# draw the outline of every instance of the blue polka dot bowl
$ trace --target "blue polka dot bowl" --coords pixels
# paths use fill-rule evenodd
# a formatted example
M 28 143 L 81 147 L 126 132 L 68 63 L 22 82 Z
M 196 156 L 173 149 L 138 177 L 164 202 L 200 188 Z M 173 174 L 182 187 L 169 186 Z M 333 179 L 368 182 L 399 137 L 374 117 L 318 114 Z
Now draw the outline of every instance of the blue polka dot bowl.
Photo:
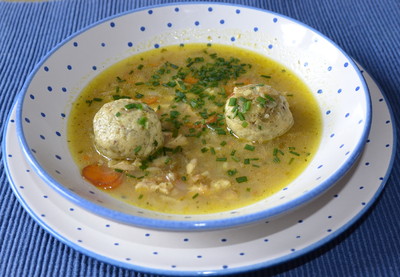
M 18 133 L 23 150 L 38 175 L 49 185 L 69 200 L 94 213 L 123 223 L 149 228 L 172 230 L 203 230 L 234 227 L 284 215 L 317 197 L 337 182 L 351 167 L 362 151 L 368 135 L 371 122 L 371 108 L 369 92 L 365 82 L 353 60 L 341 49 L 326 37 L 309 27 L 290 18 L 269 11 L 234 5 L 206 3 L 165 5 L 137 10 L 103 20 L 69 37 L 47 54 L 30 75 L 20 95 L 17 109 Z M 67 122 L 72 103 L 89 81 L 106 68 L 127 57 L 143 51 L 183 43 L 214 43 L 232 45 L 252 50 L 274 59 L 298 75 L 308 86 L 314 95 L 320 107 L 323 124 L 322 140 L 317 153 L 302 174 L 286 187 L 272 196 L 246 207 L 224 212 L 200 215 L 173 215 L 145 210 L 125 203 L 95 188 L 84 180 L 70 153 L 67 142 Z

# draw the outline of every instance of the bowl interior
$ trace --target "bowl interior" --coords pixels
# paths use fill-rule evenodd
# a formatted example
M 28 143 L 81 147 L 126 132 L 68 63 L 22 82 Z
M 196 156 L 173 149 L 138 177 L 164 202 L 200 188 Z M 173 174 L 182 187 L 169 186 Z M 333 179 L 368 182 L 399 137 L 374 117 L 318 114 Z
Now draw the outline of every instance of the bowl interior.
M 359 71 L 350 57 L 325 37 L 309 27 L 284 16 L 270 12 L 246 7 L 220 4 L 180 4 L 155 7 L 139 10 L 102 21 L 68 38 L 45 57 L 30 76 L 20 95 L 18 107 L 18 131 L 23 149 L 39 175 L 51 186 L 72 201 L 96 213 L 127 223 L 148 227 L 168 229 L 201 229 L 229 227 L 277 215 L 295 208 L 323 192 L 343 175 L 352 165 L 363 148 L 369 129 L 371 118 L 370 101 L 367 87 Z M 272 58 L 293 71 L 308 85 L 320 106 L 323 120 L 323 133 L 320 149 L 305 171 L 292 183 L 276 194 L 253 205 L 232 211 L 203 215 L 171 215 L 140 209 L 113 198 L 84 181 L 70 154 L 66 140 L 67 122 L 72 103 L 89 81 L 103 70 L 120 60 L 140 52 L 169 45 L 194 42 L 227 44 L 249 49 Z

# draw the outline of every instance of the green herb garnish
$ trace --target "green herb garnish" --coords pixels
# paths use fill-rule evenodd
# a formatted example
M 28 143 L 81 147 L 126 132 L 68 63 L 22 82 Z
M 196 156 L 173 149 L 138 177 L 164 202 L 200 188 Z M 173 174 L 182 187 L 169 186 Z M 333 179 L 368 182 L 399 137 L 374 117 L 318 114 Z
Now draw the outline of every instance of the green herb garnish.
M 240 176 L 242 177 L 237 177 L 236 180 L 238 183 L 241 183 L 249 181 L 248 180 L 246 176 Z

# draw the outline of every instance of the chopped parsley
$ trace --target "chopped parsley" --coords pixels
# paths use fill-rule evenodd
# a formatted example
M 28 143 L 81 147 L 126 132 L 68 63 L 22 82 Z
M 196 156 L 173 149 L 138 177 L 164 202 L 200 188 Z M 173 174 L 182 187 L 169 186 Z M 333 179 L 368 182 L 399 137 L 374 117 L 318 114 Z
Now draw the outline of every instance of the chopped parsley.
M 249 181 L 248 180 L 246 176 L 240 176 L 242 177 L 237 177 L 236 180 L 238 183 L 241 183 Z

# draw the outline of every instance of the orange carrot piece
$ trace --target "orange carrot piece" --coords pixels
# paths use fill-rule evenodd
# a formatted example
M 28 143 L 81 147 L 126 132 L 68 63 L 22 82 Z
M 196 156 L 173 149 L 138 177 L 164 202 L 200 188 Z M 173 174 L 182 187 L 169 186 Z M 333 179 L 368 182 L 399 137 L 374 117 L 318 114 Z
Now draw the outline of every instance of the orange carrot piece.
M 226 96 L 229 97 L 233 94 L 233 90 L 237 85 L 235 84 L 248 85 L 256 82 L 253 80 L 249 78 L 239 78 L 239 79 L 233 82 L 231 81 L 227 83 L 227 84 L 223 86 L 225 90 Z
M 159 99 L 159 97 L 155 96 L 150 96 L 146 97 L 141 101 L 148 105 L 150 105 L 156 103 Z
M 88 161 L 89 161 L 91 157 L 89 155 L 85 154 L 82 156 L 82 158 L 83 160 Z
M 192 76 L 189 75 L 184 78 L 186 79 L 183 79 L 184 82 L 190 84 L 195 84 L 200 80 Z
M 210 117 L 205 121 L 205 124 L 199 124 L 187 123 L 186 126 L 188 126 L 190 128 L 202 128 L 206 127 L 207 124 L 214 123 L 217 121 L 217 115 L 214 115 Z
M 206 122 L 206 124 L 215 123 L 217 120 L 217 115 L 212 115 L 214 116 L 209 117 Z
M 244 85 L 248 85 L 252 83 L 254 83 L 251 79 L 247 78 L 242 78 L 240 79 L 236 82 L 234 83 L 243 83 Z
M 233 94 L 233 85 L 231 84 L 227 84 L 223 86 L 225 91 L 226 96 L 229 97 Z
M 96 186 L 105 189 L 112 189 L 118 186 L 122 183 L 123 176 L 124 175 L 106 166 L 102 165 L 95 164 L 91 164 L 82 169 L 82 176 L 91 183 Z

